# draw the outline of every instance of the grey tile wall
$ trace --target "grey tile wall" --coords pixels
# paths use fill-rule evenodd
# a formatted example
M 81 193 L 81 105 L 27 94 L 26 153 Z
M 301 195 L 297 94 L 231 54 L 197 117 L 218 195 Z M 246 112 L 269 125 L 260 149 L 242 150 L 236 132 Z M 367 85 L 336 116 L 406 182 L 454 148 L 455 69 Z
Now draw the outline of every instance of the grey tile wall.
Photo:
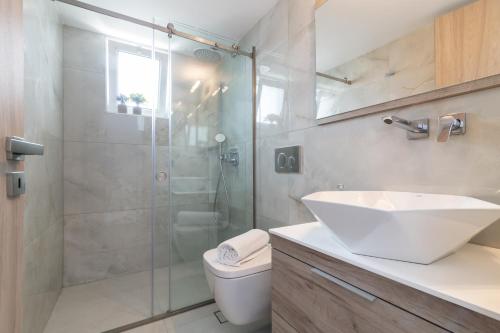
M 301 196 L 320 190 L 335 190 L 338 184 L 344 184 L 347 190 L 381 190 L 414 191 L 468 195 L 500 204 L 500 150 L 498 146 L 500 122 L 500 88 L 493 89 L 365 117 L 322 126 L 315 126 L 314 89 L 315 85 L 314 0 L 283 0 L 254 27 L 242 41 L 243 46 L 257 45 L 257 64 L 259 85 L 270 85 L 283 89 L 285 98 L 282 108 L 276 109 L 262 102 L 258 103 L 257 128 L 257 226 L 263 229 L 306 222 L 315 220 L 300 201 Z M 395 114 L 409 119 L 427 117 L 431 119 L 431 139 L 411 142 L 406 140 L 404 131 L 382 124 L 381 116 Z M 296 175 L 275 174 L 273 164 L 274 148 L 296 144 L 302 145 L 304 155 L 301 173 Z M 437 116 L 454 112 L 468 112 L 467 132 L 466 136 L 454 137 L 447 143 L 436 143 Z M 477 243 L 500 247 L 500 221 L 473 239 Z M 269 113 L 276 115 L 269 120 Z
M 71 27 L 64 26 L 64 41 L 64 179 L 64 285 L 68 286 L 151 269 L 151 188 L 152 184 L 151 117 L 118 114 L 107 112 L 106 97 L 106 39 L 103 35 Z M 157 239 L 157 251 L 162 253 L 162 258 L 168 258 L 166 226 L 168 215 L 166 198 L 168 191 L 168 182 L 156 185 L 158 215 L 157 226 L 163 233 Z M 165 119 L 157 119 L 158 166 L 162 167 L 168 162 L 168 150 L 166 146 L 168 138 L 167 125 Z
M 25 89 L 24 105 L 25 115 L 25 136 L 28 140 L 44 144 L 46 148 L 44 156 L 26 157 L 25 168 L 27 185 L 26 202 L 24 217 L 24 281 L 23 295 L 24 309 L 23 331 L 27 333 L 38 333 L 43 331 L 62 288 L 63 254 L 63 119 L 62 102 L 63 97 L 62 74 L 62 33 L 54 3 L 43 0 L 25 0 L 23 4 L 24 8 L 25 52 L 25 75 L 24 79 Z

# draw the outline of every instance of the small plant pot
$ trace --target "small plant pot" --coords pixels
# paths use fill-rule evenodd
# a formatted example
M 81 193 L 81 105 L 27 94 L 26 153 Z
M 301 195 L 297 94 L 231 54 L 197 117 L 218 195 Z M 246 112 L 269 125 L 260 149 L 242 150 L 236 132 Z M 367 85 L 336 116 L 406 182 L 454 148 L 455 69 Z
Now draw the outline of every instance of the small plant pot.
M 117 109 L 118 113 L 126 114 L 128 110 L 127 105 L 123 104 L 118 104 Z
M 138 106 L 135 106 L 133 109 L 133 114 L 136 115 L 142 115 L 142 108 Z

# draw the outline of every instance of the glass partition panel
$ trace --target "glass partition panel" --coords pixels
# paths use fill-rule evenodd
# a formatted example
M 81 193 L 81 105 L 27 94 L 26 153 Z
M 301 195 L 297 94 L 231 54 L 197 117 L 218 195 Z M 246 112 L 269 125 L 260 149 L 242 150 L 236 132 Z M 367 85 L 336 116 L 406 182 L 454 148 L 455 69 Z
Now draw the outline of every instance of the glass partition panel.
M 153 116 L 153 126 L 155 130 L 155 140 L 153 148 L 153 162 L 155 176 L 153 180 L 153 219 L 154 225 L 152 237 L 153 241 L 153 314 L 156 315 L 164 313 L 170 310 L 169 300 L 170 292 L 170 256 L 171 240 L 170 191 L 170 149 L 169 145 L 170 139 L 170 77 L 171 73 L 170 64 L 170 39 L 167 34 L 155 30 L 154 51 L 155 60 L 160 61 L 159 72 L 158 76 L 162 79 L 157 80 L 157 91 L 155 105 L 155 112 Z M 165 26 L 169 23 L 155 19 L 157 25 Z
M 64 157 L 64 249 L 63 289 L 46 331 L 71 331 L 71 328 L 57 326 L 71 323 L 95 332 L 108 330 L 150 317 L 152 313 L 151 252 L 152 178 L 153 106 L 155 102 L 157 81 L 167 82 L 159 70 L 168 61 L 160 56 L 153 58 L 153 29 L 66 4 L 58 3 L 61 26 L 61 43 L 63 81 Z
M 250 229 L 253 223 L 253 198 L 252 75 L 250 58 L 221 51 L 188 39 L 182 39 L 174 35 L 170 42 L 171 70 L 170 103 L 170 199 L 171 238 L 170 259 L 170 309 L 174 310 L 201 302 L 212 298 L 203 268 L 203 252 L 216 247 L 222 240 Z M 215 40 L 220 38 L 176 24 L 177 29 Z M 223 40 L 224 44 L 233 45 L 232 41 Z M 220 143 L 215 138 L 217 134 L 224 134 L 218 136 Z

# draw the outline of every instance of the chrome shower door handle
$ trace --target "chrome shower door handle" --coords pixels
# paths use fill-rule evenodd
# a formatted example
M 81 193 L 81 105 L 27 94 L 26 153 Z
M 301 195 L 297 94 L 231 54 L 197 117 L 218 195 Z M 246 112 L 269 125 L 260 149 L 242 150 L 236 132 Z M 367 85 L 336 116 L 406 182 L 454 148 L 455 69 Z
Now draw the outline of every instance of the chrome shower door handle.
M 10 137 L 7 137 L 5 141 L 6 156 L 7 160 L 22 161 L 25 155 L 43 155 L 44 151 L 44 146 L 40 144 L 34 143 L 28 141 L 23 138 L 14 136 Z
M 460 113 L 456 114 L 450 114 L 443 116 L 439 117 L 439 131 L 437 141 L 440 142 L 448 142 L 450 135 L 461 135 L 465 134 L 465 121 L 466 117 L 465 113 Z
M 157 179 L 158 183 L 164 183 L 168 180 L 168 176 L 167 172 L 163 171 L 159 171 L 156 176 L 156 181 Z

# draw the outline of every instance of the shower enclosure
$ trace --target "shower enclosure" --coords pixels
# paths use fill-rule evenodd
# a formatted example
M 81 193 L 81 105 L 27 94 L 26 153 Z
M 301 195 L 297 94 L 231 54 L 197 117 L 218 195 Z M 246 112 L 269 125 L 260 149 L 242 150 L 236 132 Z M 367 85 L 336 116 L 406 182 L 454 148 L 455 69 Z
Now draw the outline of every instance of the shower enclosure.
M 103 331 L 209 302 L 212 298 L 205 278 L 202 254 L 222 241 L 253 228 L 254 86 L 254 52 L 240 49 L 234 42 L 181 24 L 158 20 L 147 22 L 73 0 L 59 0 L 58 5 L 62 23 L 64 110 L 64 258 L 63 289 L 46 331 L 57 325 L 86 317 L 89 321 L 77 325 L 101 325 L 91 327 Z M 96 314 L 96 304 L 107 304 Z M 123 314 L 114 318 L 114 306 Z

